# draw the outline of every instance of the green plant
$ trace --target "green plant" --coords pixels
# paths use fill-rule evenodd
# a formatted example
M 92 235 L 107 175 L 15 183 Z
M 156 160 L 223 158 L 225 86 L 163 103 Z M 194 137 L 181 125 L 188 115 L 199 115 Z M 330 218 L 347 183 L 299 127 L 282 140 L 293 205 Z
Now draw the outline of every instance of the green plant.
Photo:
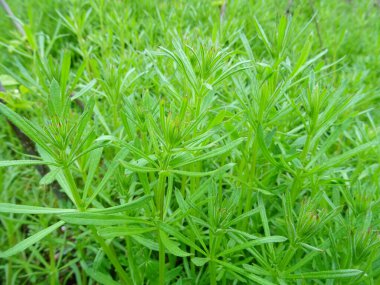
M 11 6 L 15 14 L 24 21 L 25 37 L 16 36 L 11 30 L 0 36 L 3 54 L 14 54 L 7 59 L 0 54 L 5 91 L 1 95 L 0 151 L 0 214 L 1 227 L 0 268 L 5 271 L 4 284 L 36 283 L 71 284 L 376 284 L 380 281 L 379 226 L 379 186 L 378 85 L 376 53 L 379 43 L 371 40 L 379 29 L 378 10 L 370 8 L 371 2 L 290 1 L 288 6 L 271 1 L 265 4 L 246 1 L 129 2 L 87 0 L 64 3 L 31 1 L 23 8 L 14 1 Z M 360 16 L 356 20 L 367 35 L 357 32 L 349 20 L 336 11 Z M 11 26 L 12 22 L 0 19 L 1 24 Z M 360 48 L 352 44 L 360 37 Z M 43 165 L 45 170 L 34 172 Z M 351 30 L 345 34 L 343 27 Z

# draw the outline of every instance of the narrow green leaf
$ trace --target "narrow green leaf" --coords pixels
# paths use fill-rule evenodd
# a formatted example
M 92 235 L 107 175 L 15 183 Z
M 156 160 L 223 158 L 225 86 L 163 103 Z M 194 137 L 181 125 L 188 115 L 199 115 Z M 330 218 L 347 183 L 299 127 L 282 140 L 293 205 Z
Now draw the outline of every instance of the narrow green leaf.
M 179 243 L 173 241 L 162 231 L 160 231 L 160 238 L 166 249 L 172 254 L 176 256 L 183 257 L 191 255 L 188 253 L 179 248 L 178 245 Z
M 248 57 L 250 60 L 254 61 L 254 57 L 252 49 L 250 44 L 249 41 L 244 33 L 242 33 L 240 34 L 240 38 L 241 40 Z
M 170 170 L 168 171 L 175 174 L 182 175 L 192 177 L 198 177 L 211 176 L 225 171 L 231 168 L 236 164 L 234 163 L 230 163 L 228 164 L 223 166 L 217 169 L 211 171 L 199 172 L 186 171 L 178 170 Z
M 240 144 L 242 143 L 245 138 L 241 138 L 227 144 L 224 146 L 205 153 L 197 156 L 180 162 L 174 165 L 171 166 L 174 168 L 176 168 L 200 161 L 202 161 L 225 153 L 235 148 Z
M 216 260 L 217 264 L 218 263 L 227 269 L 239 274 L 240 275 L 253 281 L 256 282 L 261 285 L 275 285 L 275 283 L 273 283 L 254 274 L 249 274 L 247 271 L 242 268 L 226 262 L 220 260 Z M 244 268 L 244 263 L 243 266 Z
M 43 130 L 25 118 L 22 117 L 2 103 L 0 103 L 0 112 L 3 114 L 26 135 L 37 144 L 39 145 L 47 152 L 52 156 L 54 156 L 54 153 L 48 144 L 49 140 Z
M 271 236 L 268 217 L 267 218 L 267 213 L 266 209 L 265 204 L 262 198 L 262 194 L 260 193 L 258 193 L 258 202 L 262 224 L 264 231 L 266 237 L 270 238 Z M 268 243 L 268 248 L 270 252 L 274 257 L 274 249 L 272 243 Z
M 248 211 L 242 214 L 236 218 L 230 221 L 226 224 L 227 227 L 231 227 L 229 226 L 236 224 L 241 221 L 257 213 L 259 213 L 260 209 L 261 208 L 255 208 L 255 209 Z
M 104 214 L 84 212 L 76 212 L 74 213 L 70 213 L 59 216 L 64 221 L 71 224 L 86 225 L 90 225 L 107 226 L 123 224 L 138 223 L 150 223 L 142 218 L 124 216 L 112 214 Z
M 309 38 L 305 43 L 299 56 L 296 64 L 295 65 L 291 76 L 293 77 L 297 75 L 300 71 L 301 67 L 305 64 L 310 53 L 310 51 L 312 44 L 312 40 L 309 36 Z
M 285 278 L 292 279 L 329 279 L 346 278 L 358 276 L 364 273 L 363 271 L 355 269 L 343 269 L 339 270 L 324 271 L 314 272 L 309 272 L 293 274 L 286 275 Z
M 84 111 L 78 120 L 78 123 L 73 130 L 75 130 L 74 134 L 73 132 L 74 138 L 72 144 L 72 151 L 73 155 L 75 153 L 77 158 L 86 153 L 88 149 L 93 149 L 93 145 L 85 150 L 78 154 L 82 145 L 90 138 L 92 133 L 93 133 L 93 129 L 91 126 L 89 127 L 92 117 L 94 109 L 95 101 L 92 97 L 91 99 L 86 102 L 86 107 Z
M 104 238 L 107 239 L 124 236 L 132 236 L 139 235 L 144 233 L 151 232 L 157 230 L 157 228 L 155 227 L 150 227 L 146 228 L 142 227 L 120 226 L 116 226 L 114 227 L 109 227 L 103 228 L 98 230 L 98 234 Z
M 57 167 L 49 172 L 44 176 L 42 178 L 39 183 L 41 185 L 48 185 L 52 183 L 56 178 L 58 174 L 61 170 L 62 169 Z
M 280 163 L 275 160 L 270 153 L 266 145 L 264 135 L 263 129 L 261 125 L 259 125 L 257 129 L 257 137 L 259 145 L 265 158 L 276 167 L 281 167 Z
M 205 265 L 210 259 L 209 258 L 205 258 L 195 257 L 190 260 L 195 264 L 195 265 L 200 267 Z
M 331 168 L 344 162 L 348 159 L 366 150 L 371 149 L 371 147 L 375 146 L 379 143 L 375 141 L 372 141 L 359 146 L 353 149 L 348 150 L 343 153 L 343 154 L 336 156 L 333 157 L 324 162 L 323 164 L 312 169 L 311 169 L 309 173 L 313 173 L 317 172 L 324 171 L 327 169 Z M 307 166 L 307 168 L 311 166 L 310 163 Z
M 186 213 L 190 208 L 190 207 L 186 201 L 184 199 L 181 193 L 177 188 L 175 191 L 175 196 L 180 210 L 184 213 Z
M 151 250 L 158 251 L 159 251 L 159 247 L 158 243 L 150 239 L 143 237 L 142 237 L 138 235 L 133 235 L 132 238 L 137 242 Z
M 160 229 L 171 235 L 177 239 L 181 242 L 198 251 L 204 255 L 207 253 L 198 246 L 190 239 L 177 230 L 173 227 L 166 223 L 161 223 L 160 225 Z M 194 235 L 196 232 L 196 227 L 192 227 L 192 230 L 194 230 Z M 189 224 L 192 225 L 192 223 L 191 219 L 188 220 Z
M 137 208 L 142 207 L 150 200 L 153 198 L 153 194 L 151 195 L 147 195 L 132 201 L 125 204 L 120 205 L 112 207 L 100 209 L 89 208 L 88 211 L 90 212 L 108 214 L 112 214 L 127 211 L 133 210 Z
M 346 120 L 343 124 L 336 128 L 323 144 L 322 144 L 318 150 L 315 155 L 312 156 L 310 161 L 306 167 L 309 168 L 313 165 L 314 165 L 317 160 L 324 154 L 325 154 L 329 147 L 330 147 L 335 143 L 337 142 L 339 136 L 343 131 L 347 129 L 351 122 L 351 120 Z
M 58 82 L 54 79 L 53 79 L 50 86 L 50 95 L 49 100 L 54 111 L 57 116 L 58 114 L 58 116 L 62 115 L 63 109 L 63 104 L 62 100 L 60 87 Z
M 254 274 L 267 276 L 271 276 L 271 273 L 263 268 L 261 268 L 263 267 L 258 265 L 252 264 L 243 264 L 243 268 L 250 272 Z
M 299 67 L 294 70 L 291 79 L 292 80 L 299 74 L 302 72 L 309 66 L 313 63 L 317 61 L 319 59 L 324 55 L 326 54 L 328 50 L 324 50 L 311 59 L 306 62 L 306 63 Z
M 259 35 L 260 38 L 263 42 L 265 46 L 269 53 L 270 54 L 272 54 L 272 46 L 268 39 L 264 30 L 260 24 L 256 17 L 254 17 L 254 21 L 253 22 L 255 26 L 256 30 Z
M 308 244 L 304 243 L 301 242 L 300 245 L 307 249 L 315 251 L 323 252 L 323 250 L 319 248 L 312 246 Z
M 83 262 L 81 262 L 82 268 L 84 268 L 85 271 L 87 275 L 88 275 L 93 279 L 101 284 L 106 285 L 119 285 L 121 284 L 117 282 L 112 279 L 109 274 L 106 274 L 96 270 L 92 268 L 86 267 L 83 266 Z
M 94 79 L 91 81 L 80 90 L 79 92 L 75 93 L 75 95 L 71 97 L 72 102 L 73 101 L 79 98 L 85 94 L 93 88 L 93 87 L 96 83 L 96 79 Z
M 119 165 L 120 161 L 121 160 L 125 158 L 129 151 L 128 149 L 121 149 L 116 155 L 111 164 L 108 168 L 102 180 L 98 186 L 95 190 L 93 194 L 88 200 L 86 206 L 90 205 L 93 200 L 103 189 L 107 184 L 109 180 L 112 176 L 116 170 Z
M 75 209 L 69 209 L 51 208 L 23 205 L 19 205 L 7 203 L 0 203 L 0 212 L 5 213 L 10 213 L 31 214 L 56 214 L 71 213 L 75 213 L 79 211 Z
M 270 243 L 276 243 L 283 242 L 287 240 L 287 238 L 282 236 L 270 236 L 268 237 L 258 238 L 254 240 L 243 243 L 240 244 L 224 251 L 219 254 L 219 256 L 222 256 L 233 253 L 237 251 L 241 251 L 242 250 L 251 248 L 253 246 Z
M 103 151 L 103 148 L 99 148 L 92 151 L 88 161 L 88 173 L 86 178 L 85 185 L 83 192 L 83 199 L 84 201 L 87 197 L 91 187 L 91 184 L 95 175 L 95 173 L 99 165 Z
M 65 51 L 61 59 L 61 71 L 60 82 L 61 92 L 63 95 L 67 88 L 67 84 L 69 79 L 70 74 L 71 60 L 71 56 L 69 52 Z
M 127 143 L 122 145 L 130 151 L 130 152 L 134 154 L 138 157 L 142 158 L 156 166 L 158 166 L 156 162 L 152 159 L 150 155 L 146 154 L 142 151 L 136 147 L 131 144 Z
M 19 165 L 57 165 L 54 163 L 41 160 L 6 160 L 4 161 L 0 161 L 0 167 L 21 166 Z
M 159 171 L 158 169 L 150 167 L 142 166 L 140 166 L 136 164 L 129 163 L 122 161 L 119 162 L 128 170 L 132 172 L 142 173 L 155 172 Z
M 39 241 L 66 223 L 63 221 L 59 221 L 51 226 L 38 232 L 37 233 L 22 241 L 13 247 L 5 251 L 0 253 L 0 258 L 7 258 L 25 250 L 26 249 Z

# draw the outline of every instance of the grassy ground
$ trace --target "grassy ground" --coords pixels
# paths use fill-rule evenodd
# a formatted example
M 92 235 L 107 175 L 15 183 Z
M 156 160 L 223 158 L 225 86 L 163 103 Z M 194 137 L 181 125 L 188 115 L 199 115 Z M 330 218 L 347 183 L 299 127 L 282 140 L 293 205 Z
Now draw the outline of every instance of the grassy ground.
M 374 0 L 352 1 L 279 0 L 263 1 L 96 1 L 8 0 L 12 12 L 23 22 L 23 31 L 18 31 L 4 11 L 0 11 L 0 81 L 6 91 L 0 92 L 0 214 L 0 284 L 344 284 L 380 284 L 380 178 L 379 117 L 380 65 L 380 3 Z

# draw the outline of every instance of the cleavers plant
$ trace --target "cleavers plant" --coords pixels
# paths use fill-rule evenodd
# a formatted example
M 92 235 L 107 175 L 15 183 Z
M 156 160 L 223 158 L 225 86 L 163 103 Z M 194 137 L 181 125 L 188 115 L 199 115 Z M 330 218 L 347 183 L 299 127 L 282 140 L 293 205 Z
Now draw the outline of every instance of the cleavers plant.
M 0 81 L 6 89 L 0 93 L 0 141 L 3 146 L 0 150 L 0 222 L 0 269 L 5 273 L 0 282 L 6 284 L 370 284 L 380 283 L 379 184 L 378 86 L 376 53 L 379 43 L 368 39 L 378 37 L 380 8 L 372 9 L 371 1 L 286 1 L 280 5 L 274 1 L 175 1 L 107 1 L 103 0 L 33 1 L 17 8 L 21 1 L 15 0 L 10 7 L 24 20 L 25 37 L 9 32 L 0 35 L 2 51 Z M 359 34 L 339 11 L 349 12 L 370 36 Z M 339 21 L 352 30 L 334 34 Z M 39 177 L 35 169 L 43 165 L 48 171 Z M 361 37 L 360 47 L 355 47 L 355 37 Z M 33 147 L 37 155 L 27 152 Z M 12 25 L 1 18 L 3 25 Z

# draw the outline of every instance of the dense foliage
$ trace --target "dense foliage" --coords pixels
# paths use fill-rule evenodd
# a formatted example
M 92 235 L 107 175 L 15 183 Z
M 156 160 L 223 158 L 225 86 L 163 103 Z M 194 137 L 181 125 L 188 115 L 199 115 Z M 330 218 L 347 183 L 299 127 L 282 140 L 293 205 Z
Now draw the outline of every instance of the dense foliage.
M 207 1 L 110 1 L 104 0 L 64 1 L 12 0 L 7 4 L 23 24 L 19 30 L 3 9 L 0 14 L 0 82 L 4 88 L 0 93 L 0 222 L 0 284 L 351 284 L 380 284 L 380 150 L 379 146 L 380 26 L 380 2 L 373 0 L 352 1 L 338 0 L 251 1 L 247 0 Z

